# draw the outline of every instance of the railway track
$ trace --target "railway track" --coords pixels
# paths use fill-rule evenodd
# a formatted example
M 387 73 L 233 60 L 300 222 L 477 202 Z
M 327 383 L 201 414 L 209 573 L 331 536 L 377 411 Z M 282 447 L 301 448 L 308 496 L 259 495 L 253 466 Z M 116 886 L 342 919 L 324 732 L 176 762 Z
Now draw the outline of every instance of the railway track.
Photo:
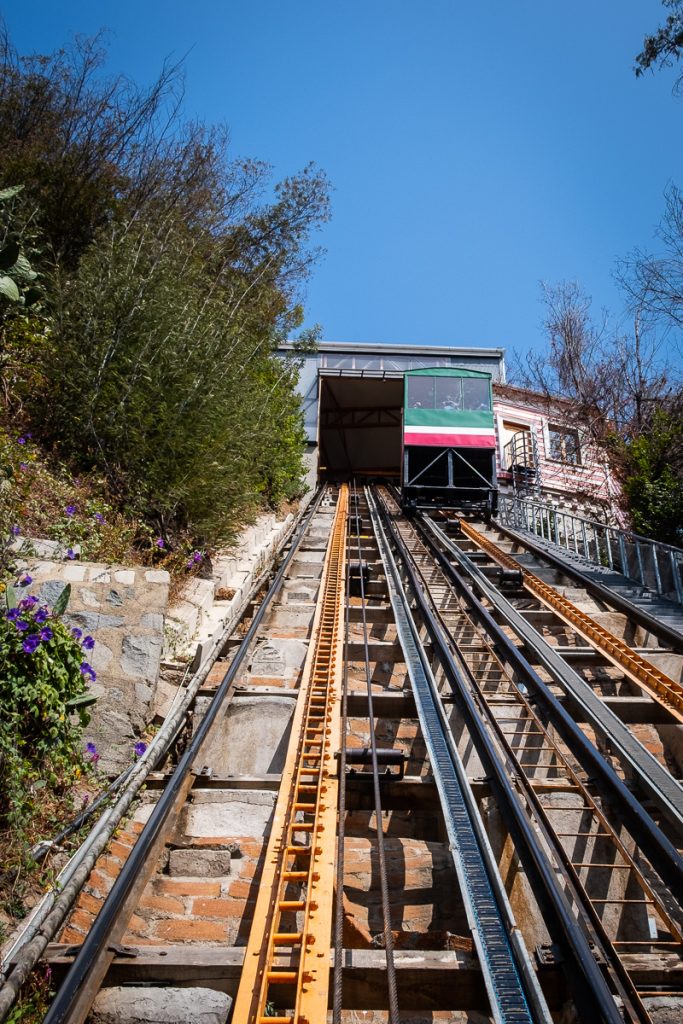
M 186 751 L 161 767 L 126 833 L 97 864 L 60 939 L 43 949 L 60 984 L 46 1022 L 98 1020 L 115 1004 L 121 1020 L 139 1020 L 145 1000 L 164 999 L 186 1020 L 232 1020 L 235 1024 L 450 1021 L 475 1010 L 499 1022 L 549 1022 L 559 1011 L 580 1020 L 658 1024 L 673 1005 L 683 1009 L 682 866 L 677 847 L 683 820 L 680 785 L 639 740 L 636 711 L 645 699 L 667 726 L 676 724 L 676 688 L 663 692 L 668 674 L 620 637 L 606 649 L 604 621 L 587 628 L 585 607 L 529 587 L 532 571 L 478 527 L 430 517 L 403 518 L 391 490 L 344 486 L 320 493 L 241 637 L 229 643 L 198 692 Z

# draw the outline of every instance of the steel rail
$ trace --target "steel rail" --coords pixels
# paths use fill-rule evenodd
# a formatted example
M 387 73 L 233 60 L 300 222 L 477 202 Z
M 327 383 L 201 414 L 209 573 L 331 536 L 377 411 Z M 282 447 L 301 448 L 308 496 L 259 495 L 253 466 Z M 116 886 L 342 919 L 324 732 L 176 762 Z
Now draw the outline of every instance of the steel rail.
M 583 924 L 576 920 L 544 848 L 517 796 L 504 764 L 486 731 L 480 710 L 433 614 L 406 546 L 385 506 L 381 503 L 383 519 L 393 543 L 401 558 L 402 567 L 440 663 L 451 686 L 489 780 L 493 792 L 519 855 L 526 870 L 550 931 L 562 950 L 563 964 L 581 1019 L 616 1024 L 623 1024 L 623 1018 L 606 980 L 595 959 Z M 491 626 L 496 630 L 496 625 L 489 616 Z
M 603 795 L 614 808 L 629 831 L 671 892 L 683 892 L 683 858 L 650 817 L 611 766 L 590 741 L 547 685 L 539 676 L 523 654 L 505 633 L 482 603 L 454 569 L 449 560 L 428 537 L 428 543 L 441 567 L 471 608 L 477 620 L 481 623 L 510 661 L 522 674 L 536 701 L 542 704 L 562 738 L 584 768 L 602 787 Z
M 586 589 L 592 595 L 625 614 L 649 631 L 663 639 L 675 650 L 683 652 L 683 634 L 648 612 L 635 603 L 582 571 L 574 562 L 564 558 L 540 544 L 527 535 L 504 524 L 495 519 L 495 527 L 512 540 L 521 544 L 529 550 L 538 555 Z
M 486 552 L 503 567 L 521 571 L 524 587 L 553 611 L 606 657 L 614 665 L 625 673 L 664 707 L 678 722 L 683 724 L 683 685 L 676 682 L 637 653 L 561 595 L 552 587 L 520 564 L 514 557 L 503 551 L 492 541 L 475 529 L 466 520 L 460 519 L 460 525 L 464 534 Z
M 326 1019 L 330 976 L 329 966 L 333 903 L 329 897 L 334 888 L 337 805 L 337 780 L 334 759 L 339 733 L 339 705 L 343 643 L 343 611 L 346 575 L 346 540 L 348 505 L 348 486 L 341 485 L 327 549 L 312 628 L 311 640 L 302 676 L 278 798 L 275 809 L 238 990 L 231 1016 L 242 1024 L 309 1024 Z M 294 987 L 293 1012 L 270 1012 L 284 986 Z
M 543 779 L 534 774 L 537 767 L 554 773 L 561 770 L 584 804 L 579 831 L 591 835 L 591 825 L 584 822 L 585 815 L 591 815 L 597 824 L 596 835 L 600 834 L 599 847 L 606 841 L 612 845 L 613 855 L 624 863 L 618 864 L 603 853 L 602 860 L 608 861 L 613 870 L 627 870 L 631 877 L 623 880 L 625 888 L 633 878 L 644 894 L 644 905 L 649 901 L 669 933 L 671 940 L 653 940 L 652 945 L 670 947 L 672 941 L 681 947 L 681 933 L 658 894 L 651 887 L 637 864 L 536 712 L 532 702 L 521 687 L 506 673 L 502 662 L 482 631 L 482 642 L 490 650 L 490 659 L 500 667 L 502 688 L 486 693 L 475 676 L 475 669 L 469 665 L 466 653 L 458 651 L 471 684 L 483 704 L 493 711 L 489 697 L 492 692 L 498 697 L 504 695 L 509 698 L 511 708 L 518 706 L 522 714 L 515 719 L 516 727 L 511 733 L 504 730 L 495 712 L 488 716 L 489 726 L 507 757 L 530 809 L 563 871 L 577 907 L 584 913 L 597 938 L 596 947 L 601 953 L 630 1020 L 651 1024 L 651 1019 L 634 982 L 624 965 L 617 945 L 628 945 L 628 939 L 611 937 L 590 894 L 580 878 L 580 869 L 593 867 L 605 869 L 607 864 L 597 864 L 583 854 L 579 863 L 571 858 L 549 820 L 554 808 L 545 806 L 534 785 Z M 557 764 L 528 763 L 523 760 L 525 754 L 550 749 Z M 538 735 L 543 741 L 541 746 L 515 748 L 508 739 L 513 735 L 527 739 Z M 519 724 L 535 726 L 533 730 L 519 732 Z M 624 898 L 609 902 L 624 904 L 628 901 Z M 437 612 L 447 631 L 448 627 L 441 614 Z M 460 615 L 470 622 L 468 615 L 461 610 Z
M 372 674 L 370 669 L 365 587 L 360 539 L 360 523 L 358 493 L 354 482 L 354 499 L 355 523 L 359 568 L 364 654 L 364 665 L 367 691 L 368 713 L 373 791 L 376 821 L 376 836 L 382 907 L 384 942 L 387 976 L 388 1004 L 389 1024 L 399 1024 L 399 1013 L 393 939 L 391 924 L 391 904 L 389 894 L 383 824 L 376 736 L 372 689 Z
M 430 517 L 424 517 L 424 523 L 438 545 L 466 571 L 473 585 L 500 614 L 562 689 L 581 709 L 589 725 L 609 742 L 615 755 L 633 777 L 642 791 L 660 810 L 679 836 L 683 839 L 683 788 L 649 751 L 645 749 L 628 728 L 600 699 L 585 680 L 571 667 L 492 583 L 481 570 L 445 533 Z M 452 573 L 444 567 L 449 578 Z
M 522 938 L 516 923 L 465 771 L 455 745 L 429 664 L 409 607 L 406 595 L 371 493 L 367 491 L 369 508 L 382 559 L 391 603 L 415 699 L 418 716 L 440 798 L 457 876 L 495 1022 L 505 1024 L 537 1021 L 550 1024 L 551 1016 L 539 987 Z
M 82 1024 L 90 1009 L 113 955 L 109 950 L 110 944 L 119 940 L 131 914 L 127 904 L 137 879 L 143 873 L 148 854 L 167 832 L 167 823 L 183 794 L 194 762 L 201 750 L 219 713 L 234 688 L 234 683 L 268 608 L 280 589 L 290 563 L 297 551 L 325 492 L 321 489 L 292 537 L 290 549 L 278 568 L 272 582 L 228 668 L 196 732 L 178 764 L 99 912 L 45 1017 L 43 1024 Z

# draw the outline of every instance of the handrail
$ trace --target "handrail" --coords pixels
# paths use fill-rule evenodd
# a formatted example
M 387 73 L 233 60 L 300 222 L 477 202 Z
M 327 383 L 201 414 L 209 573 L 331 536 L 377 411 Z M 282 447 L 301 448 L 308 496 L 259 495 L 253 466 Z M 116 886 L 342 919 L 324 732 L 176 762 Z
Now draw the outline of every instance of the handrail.
M 564 511 L 554 506 L 529 499 L 500 495 L 498 517 L 503 525 L 529 532 L 591 563 L 620 573 L 628 579 L 664 598 L 683 605 L 683 549 L 644 537 L 618 527 Z

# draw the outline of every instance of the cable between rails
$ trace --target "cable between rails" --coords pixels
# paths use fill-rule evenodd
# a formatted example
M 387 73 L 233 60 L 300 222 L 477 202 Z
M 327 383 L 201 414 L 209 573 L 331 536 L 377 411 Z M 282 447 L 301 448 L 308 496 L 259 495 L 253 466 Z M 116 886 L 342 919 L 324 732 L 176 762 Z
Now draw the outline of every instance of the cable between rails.
M 360 519 L 357 487 L 354 479 L 353 484 L 354 506 L 354 514 L 358 554 L 365 668 L 368 705 L 368 712 L 372 767 L 374 801 L 375 805 L 377 845 L 381 892 L 389 1009 L 389 1024 L 399 1024 L 399 1014 L 393 939 L 391 928 L 391 908 L 389 896 L 382 818 L 382 812 L 376 739 L 375 734 L 371 675 L 370 671 L 365 586 L 362 564 L 362 554 L 360 536 Z
M 345 587 L 344 658 L 342 685 L 342 700 L 340 734 L 337 856 L 336 875 L 336 891 L 337 897 L 335 919 L 334 971 L 333 986 L 333 1024 L 341 1024 L 343 993 L 343 934 L 344 912 L 343 900 L 346 797 L 346 774 L 348 695 L 348 661 L 350 577 L 349 561 L 347 557 Z M 350 543 L 350 535 L 346 538 Z

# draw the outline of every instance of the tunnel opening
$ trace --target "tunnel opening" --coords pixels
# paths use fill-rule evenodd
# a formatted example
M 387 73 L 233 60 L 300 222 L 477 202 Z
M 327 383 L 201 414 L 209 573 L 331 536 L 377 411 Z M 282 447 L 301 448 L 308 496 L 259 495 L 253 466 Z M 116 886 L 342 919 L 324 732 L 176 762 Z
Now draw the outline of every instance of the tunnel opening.
M 356 476 L 400 479 L 402 432 L 403 377 L 365 377 L 345 375 L 332 377 L 321 377 L 319 407 L 319 474 L 321 480 L 340 481 Z

